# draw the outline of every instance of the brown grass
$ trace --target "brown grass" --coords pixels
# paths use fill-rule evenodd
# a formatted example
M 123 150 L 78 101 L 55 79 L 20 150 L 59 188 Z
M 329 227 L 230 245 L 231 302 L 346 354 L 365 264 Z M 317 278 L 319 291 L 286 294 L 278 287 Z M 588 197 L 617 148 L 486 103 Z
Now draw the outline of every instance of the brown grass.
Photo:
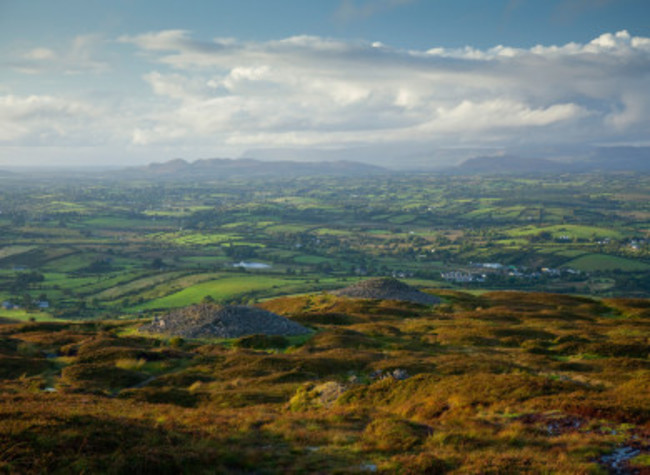
M 647 301 L 635 299 L 594 300 L 566 295 L 516 292 L 492 292 L 477 296 L 455 291 L 439 291 L 447 303 L 431 308 L 393 302 L 348 299 L 327 295 L 288 297 L 264 302 L 263 307 L 317 327 L 318 331 L 300 344 L 256 336 L 225 343 L 185 340 L 173 346 L 163 340 L 121 335 L 127 322 L 18 324 L 0 326 L 0 472 L 17 473 L 310 473 L 355 473 L 373 469 L 386 473 L 604 473 L 599 458 L 620 445 L 635 444 L 648 454 L 650 423 L 650 361 L 648 355 Z M 400 381 L 388 375 L 396 371 L 409 377 Z

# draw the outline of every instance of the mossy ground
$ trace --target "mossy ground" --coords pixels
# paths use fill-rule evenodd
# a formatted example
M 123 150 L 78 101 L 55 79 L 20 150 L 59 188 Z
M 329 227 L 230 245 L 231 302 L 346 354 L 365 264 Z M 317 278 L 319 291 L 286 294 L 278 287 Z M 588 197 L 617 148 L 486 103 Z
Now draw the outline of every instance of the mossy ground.
M 44 323 L 1 324 L 0 330 L 0 471 L 11 473 L 251 473 L 352 473 L 373 470 L 386 473 L 606 473 L 608 468 L 602 457 L 619 447 L 634 446 L 636 455 L 624 464 L 627 469 L 647 470 L 650 440 L 650 379 L 648 302 L 640 299 L 595 300 L 554 294 L 495 292 L 478 295 L 443 290 L 446 303 L 433 307 L 389 301 L 358 300 L 317 294 L 266 301 L 264 307 L 314 328 L 313 335 L 299 339 L 243 338 L 235 342 L 155 339 L 124 331 L 142 322 Z

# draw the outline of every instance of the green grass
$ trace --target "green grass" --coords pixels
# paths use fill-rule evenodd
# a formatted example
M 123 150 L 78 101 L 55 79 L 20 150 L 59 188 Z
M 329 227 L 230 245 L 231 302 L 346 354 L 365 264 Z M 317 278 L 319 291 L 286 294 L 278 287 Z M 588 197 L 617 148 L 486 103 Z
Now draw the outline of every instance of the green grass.
M 388 222 L 395 224 L 406 224 L 411 222 L 417 219 L 417 216 L 408 214 L 406 214 L 402 215 L 394 216 L 388 219 Z
M 523 206 L 512 206 L 508 207 L 490 206 L 485 206 L 465 214 L 463 215 L 468 218 L 481 218 L 487 215 L 491 215 L 492 218 L 505 218 L 514 219 L 519 217 L 527 208 Z M 538 214 L 538 210 L 532 209 L 530 213 Z
M 57 272 L 72 272 L 92 264 L 96 260 L 104 256 L 93 253 L 77 253 L 53 260 L 44 265 L 43 269 L 47 271 L 50 270 Z
M 143 213 L 148 216 L 165 217 L 181 217 L 190 215 L 197 211 L 201 211 L 210 210 L 214 208 L 210 206 L 177 206 L 163 209 L 152 210 L 148 210 Z
M 122 272 L 106 274 L 99 276 L 75 277 L 65 273 L 61 272 L 46 273 L 44 285 L 47 287 L 57 286 L 61 289 L 67 289 L 85 295 L 91 295 L 118 286 L 123 283 L 133 280 L 141 276 L 143 272 L 139 271 L 130 272 L 120 271 Z
M 320 228 L 316 230 L 315 229 L 315 234 L 321 235 L 342 236 L 348 236 L 357 235 L 354 232 L 340 229 L 328 228 Z
M 331 259 L 323 257 L 317 256 L 306 255 L 302 255 L 294 258 L 294 262 L 301 264 L 305 264 L 309 265 L 318 264 L 326 262 L 331 262 Z
M 52 201 L 47 203 L 43 210 L 53 214 L 62 213 L 72 213 L 87 214 L 93 210 L 84 204 L 64 201 Z
M 175 233 L 163 233 L 152 235 L 153 239 L 170 243 L 179 246 L 196 246 L 217 245 L 242 239 L 240 235 L 236 234 L 218 233 L 184 232 L 177 232 Z
M 3 317 L 21 321 L 29 321 L 33 319 L 36 321 L 61 321 L 60 319 L 56 319 L 48 313 L 42 312 L 28 312 L 23 309 L 15 309 L 7 310 L 3 308 L 0 308 L 0 317 Z
M 167 272 L 141 278 L 121 285 L 112 286 L 92 296 L 101 300 L 113 300 L 121 297 L 125 295 L 133 293 L 152 287 L 179 277 L 183 273 L 179 272 Z
M 20 255 L 33 250 L 37 248 L 35 246 L 15 245 L 10 245 L 5 247 L 0 248 L 0 260 L 8 257 Z
M 295 224 L 272 224 L 264 229 L 264 231 L 272 234 L 279 233 L 300 233 L 309 231 L 311 227 L 307 225 Z
M 567 224 L 559 224 L 561 225 L 543 226 L 526 226 L 513 229 L 506 231 L 508 235 L 515 237 L 535 235 L 541 232 L 550 232 L 555 239 L 565 236 L 571 239 L 590 239 L 594 238 L 598 239 L 609 238 L 619 239 L 623 236 L 622 232 L 614 229 L 594 226 L 577 225 Z
M 104 217 L 96 217 L 82 221 L 84 227 L 91 229 L 120 229 L 129 230 L 134 229 L 155 228 L 173 224 L 173 221 L 169 221 L 154 217 L 143 219 L 134 218 L 134 219 L 110 216 Z
M 154 287 L 141 290 L 137 295 L 138 298 L 144 300 L 154 300 L 176 293 L 200 283 L 218 279 L 227 274 L 217 273 L 210 273 L 204 272 L 202 273 L 190 274 L 160 283 Z
M 580 250 L 564 249 L 559 251 L 554 252 L 555 255 L 563 257 L 572 258 L 576 258 L 585 254 L 585 252 Z
M 582 256 L 567 262 L 564 266 L 587 272 L 596 271 L 608 271 L 612 270 L 635 271 L 646 271 L 650 269 L 650 265 L 640 261 L 602 254 L 591 254 Z
M 213 297 L 217 301 L 225 299 L 230 299 L 251 292 L 271 289 L 275 286 L 281 286 L 297 282 L 286 279 L 268 276 L 252 275 L 246 276 L 226 277 L 197 284 L 167 296 L 133 307 L 133 310 L 144 310 L 162 308 L 172 308 L 185 306 L 198 303 L 205 297 L 209 295 Z
M 205 255 L 203 256 L 191 256 L 182 258 L 182 262 L 187 262 L 187 263 L 199 266 L 221 264 L 232 261 L 224 256 Z

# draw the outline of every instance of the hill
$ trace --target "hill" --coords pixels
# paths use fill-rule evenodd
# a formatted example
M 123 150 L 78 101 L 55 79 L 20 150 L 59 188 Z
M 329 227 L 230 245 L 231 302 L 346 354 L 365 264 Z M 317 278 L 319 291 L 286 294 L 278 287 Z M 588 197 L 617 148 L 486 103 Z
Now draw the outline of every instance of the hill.
M 587 161 L 576 163 L 577 167 L 585 169 L 589 171 L 621 171 L 650 172 L 650 147 L 617 146 L 619 147 L 598 147 L 592 154 Z
M 618 146 L 620 147 L 598 147 L 581 156 L 574 157 L 571 161 L 558 161 L 545 158 L 530 158 L 514 155 L 490 156 L 480 156 L 468 159 L 447 172 L 459 174 L 497 174 L 562 173 L 623 172 L 638 172 L 645 173 L 650 172 L 650 147 Z
M 433 307 L 392 300 L 343 298 L 323 293 L 279 298 L 262 305 L 316 330 L 307 336 L 199 340 L 147 336 L 136 331 L 142 321 L 97 321 L 45 322 L 0 325 L 0 470 L 10 473 L 346 473 L 646 473 L 650 462 L 650 364 L 647 341 L 648 299 L 594 299 L 567 295 L 501 291 L 476 294 L 436 289 L 446 303 Z
M 153 163 L 143 167 L 136 167 L 114 172 L 114 175 L 141 179 L 146 178 L 181 181 L 190 180 L 226 179 L 236 177 L 254 178 L 259 177 L 288 177 L 311 176 L 363 176 L 390 173 L 385 169 L 377 166 L 349 161 L 326 161 L 313 163 L 289 161 L 262 161 L 250 158 L 234 159 L 216 159 L 202 159 L 191 162 L 181 159 L 177 159 L 161 163 Z
M 509 174 L 532 173 L 552 173 L 570 170 L 567 165 L 547 159 L 541 158 L 527 158 L 509 155 L 503 156 L 484 156 L 472 158 L 463 162 L 453 170 L 455 173 L 466 174 Z

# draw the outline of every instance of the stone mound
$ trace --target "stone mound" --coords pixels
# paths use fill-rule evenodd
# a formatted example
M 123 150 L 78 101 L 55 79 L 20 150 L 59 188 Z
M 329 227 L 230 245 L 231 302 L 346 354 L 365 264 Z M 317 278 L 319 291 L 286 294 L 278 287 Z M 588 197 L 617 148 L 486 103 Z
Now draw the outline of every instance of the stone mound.
M 254 307 L 240 306 L 196 305 L 174 311 L 162 317 L 156 317 L 152 323 L 140 327 L 140 331 L 150 333 L 157 333 L 188 338 L 237 338 L 243 336 L 255 334 L 278 335 L 288 336 L 309 333 L 310 330 L 303 326 L 286 318 L 265 310 Z
M 393 278 L 378 278 L 359 282 L 351 286 L 332 292 L 335 295 L 357 298 L 374 299 L 394 300 L 411 302 L 424 305 L 433 305 L 442 302 L 438 297 L 422 292 L 411 286 Z

